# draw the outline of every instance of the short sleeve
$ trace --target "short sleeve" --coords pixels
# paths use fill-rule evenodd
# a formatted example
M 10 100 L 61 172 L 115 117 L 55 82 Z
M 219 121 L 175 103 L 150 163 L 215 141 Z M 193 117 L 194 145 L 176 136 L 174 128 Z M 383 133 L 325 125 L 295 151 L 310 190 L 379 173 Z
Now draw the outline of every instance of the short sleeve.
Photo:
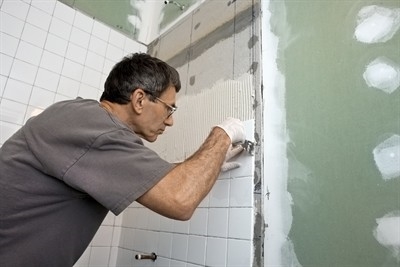
M 173 164 L 169 163 L 162 159 L 153 151 L 145 146 L 140 138 L 128 130 L 119 129 L 114 131 L 102 134 L 98 137 L 66 171 L 63 177 L 64 182 L 73 187 L 88 194 L 97 201 L 117 215 L 139 197 L 149 190 L 153 186 L 173 168 Z

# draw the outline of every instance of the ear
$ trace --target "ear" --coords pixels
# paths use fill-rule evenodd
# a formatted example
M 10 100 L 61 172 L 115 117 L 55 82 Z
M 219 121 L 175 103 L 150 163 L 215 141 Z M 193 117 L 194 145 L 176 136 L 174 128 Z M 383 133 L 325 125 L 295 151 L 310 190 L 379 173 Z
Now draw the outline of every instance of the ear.
M 131 95 L 131 105 L 135 113 L 140 114 L 143 112 L 143 108 L 146 98 L 146 94 L 142 89 L 138 88 L 139 89 L 134 90 Z

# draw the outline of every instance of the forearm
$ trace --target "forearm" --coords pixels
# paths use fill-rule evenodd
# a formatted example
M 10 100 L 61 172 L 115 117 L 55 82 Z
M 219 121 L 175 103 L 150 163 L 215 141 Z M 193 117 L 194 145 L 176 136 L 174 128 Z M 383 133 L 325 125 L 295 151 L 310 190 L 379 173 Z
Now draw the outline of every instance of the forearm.
M 179 176 L 183 177 L 182 187 L 180 191 L 184 194 L 183 198 L 190 198 L 194 206 L 197 206 L 204 198 L 208 194 L 218 177 L 228 149 L 231 143 L 230 139 L 222 129 L 217 127 L 213 129 L 208 137 L 199 149 L 190 157 L 181 164 L 178 165 L 174 170 Z
M 156 185 L 138 200 L 142 204 L 160 214 L 177 219 L 185 220 L 190 218 L 195 209 L 209 192 L 214 184 L 219 175 L 221 166 L 224 161 L 226 153 L 231 143 L 229 136 L 222 129 L 215 127 L 201 146 L 190 158 L 179 164 L 173 169 Z

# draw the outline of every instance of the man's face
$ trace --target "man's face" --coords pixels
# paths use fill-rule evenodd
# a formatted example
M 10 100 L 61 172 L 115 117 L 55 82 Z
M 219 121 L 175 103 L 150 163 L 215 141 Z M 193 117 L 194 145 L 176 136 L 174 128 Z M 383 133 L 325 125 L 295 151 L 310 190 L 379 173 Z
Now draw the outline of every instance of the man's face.
M 150 95 L 147 96 L 148 100 L 146 107 L 146 109 L 143 114 L 143 125 L 141 133 L 137 133 L 150 143 L 156 141 L 157 137 L 164 132 L 167 126 L 173 126 L 173 115 L 171 115 L 171 109 L 175 107 L 176 95 L 175 87 L 171 86 L 165 91 L 161 94 L 159 98 L 152 101 Z

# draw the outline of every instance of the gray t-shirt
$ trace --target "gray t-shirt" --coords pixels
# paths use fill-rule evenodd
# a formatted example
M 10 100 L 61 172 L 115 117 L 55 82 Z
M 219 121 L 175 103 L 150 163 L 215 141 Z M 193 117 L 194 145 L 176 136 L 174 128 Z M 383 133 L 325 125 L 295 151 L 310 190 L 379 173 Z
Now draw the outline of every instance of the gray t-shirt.
M 159 157 L 156 153 L 144 146 L 142 141 L 137 135 L 118 119 L 100 107 L 98 101 L 78 99 L 56 103 L 37 116 L 32 118 L 0 148 L 0 266 L 11 267 L 24 266 L 72 266 L 85 250 L 109 210 L 118 215 L 130 204 L 156 184 L 173 166 Z

